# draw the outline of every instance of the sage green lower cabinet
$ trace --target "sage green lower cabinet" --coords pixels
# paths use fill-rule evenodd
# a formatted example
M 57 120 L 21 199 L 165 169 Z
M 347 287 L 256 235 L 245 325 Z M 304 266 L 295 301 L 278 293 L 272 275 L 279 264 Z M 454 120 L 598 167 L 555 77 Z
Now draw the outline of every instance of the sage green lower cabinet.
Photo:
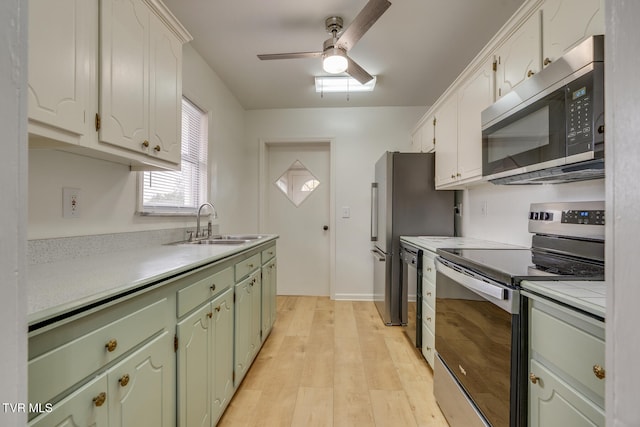
M 277 277 L 277 259 L 272 258 L 262 265 L 262 340 L 264 341 L 270 332 L 275 321 L 276 315 Z
M 528 380 L 529 402 L 529 427 L 605 426 L 605 413 L 604 406 L 605 380 L 604 359 L 605 353 L 604 322 L 548 300 L 524 293 L 529 299 L 528 309 L 529 323 L 529 376 Z
M 30 332 L 28 369 L 29 427 L 91 426 L 98 427 L 212 427 L 216 425 L 261 347 L 275 320 L 276 271 L 275 242 L 244 251 L 195 269 L 136 293 L 125 295 L 100 307 L 91 308 Z
M 256 270 L 249 276 L 235 286 L 235 378 L 234 382 L 236 386 L 240 383 L 246 374 L 250 365 L 261 346 L 261 286 L 260 271 Z
M 178 322 L 177 331 L 179 346 L 177 354 L 178 372 L 179 426 L 213 426 L 219 419 L 233 395 L 233 325 L 234 319 L 233 288 L 229 287 L 224 293 L 201 307 L 195 312 Z

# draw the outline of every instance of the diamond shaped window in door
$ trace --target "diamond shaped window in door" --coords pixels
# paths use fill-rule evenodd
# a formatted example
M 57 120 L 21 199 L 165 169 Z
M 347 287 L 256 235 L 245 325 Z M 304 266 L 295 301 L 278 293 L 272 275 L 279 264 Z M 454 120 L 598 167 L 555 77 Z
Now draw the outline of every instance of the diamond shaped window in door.
M 320 183 L 314 175 L 297 159 L 278 179 L 275 184 L 287 197 L 295 206 L 299 206 L 319 185 Z

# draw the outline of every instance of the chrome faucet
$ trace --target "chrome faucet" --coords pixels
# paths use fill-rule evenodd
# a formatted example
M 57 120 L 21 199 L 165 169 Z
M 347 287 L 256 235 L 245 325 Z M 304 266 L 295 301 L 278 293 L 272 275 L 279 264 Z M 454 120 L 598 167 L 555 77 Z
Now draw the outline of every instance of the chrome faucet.
M 200 232 L 200 221 L 201 211 L 203 207 L 208 206 L 211 208 L 214 220 L 216 217 L 217 219 L 217 212 L 215 208 L 212 203 L 206 202 L 201 205 L 200 206 L 197 213 L 197 225 L 196 232 L 195 236 L 196 238 L 201 237 Z M 208 237 L 210 237 L 212 233 L 212 224 L 210 220 L 208 223 L 207 234 L 208 232 Z

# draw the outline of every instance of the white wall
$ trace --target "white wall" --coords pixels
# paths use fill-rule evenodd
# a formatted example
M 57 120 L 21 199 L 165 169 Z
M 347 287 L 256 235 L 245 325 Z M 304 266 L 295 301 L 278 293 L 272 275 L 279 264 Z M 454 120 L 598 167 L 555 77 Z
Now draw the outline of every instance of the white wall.
M 530 203 L 565 201 L 586 201 L 605 200 L 604 180 L 594 180 L 582 182 L 550 185 L 530 185 L 518 186 L 496 185 L 487 182 L 463 191 L 463 209 L 462 235 L 524 246 L 531 246 L 531 235 L 527 230 Z M 486 217 L 482 212 L 482 206 L 486 202 Z
M 369 234 L 370 220 L 370 185 L 374 176 L 374 164 L 384 151 L 407 151 L 410 143 L 410 130 L 425 111 L 424 107 L 381 107 L 373 108 L 282 109 L 278 110 L 253 110 L 246 113 L 246 136 L 248 143 L 248 175 L 253 183 L 244 195 L 253 203 L 249 210 L 254 213 L 258 213 L 258 149 L 260 140 L 334 139 L 335 179 L 335 290 L 336 298 L 370 299 L 372 295 L 373 273 Z M 351 218 L 342 219 L 339 210 L 344 206 L 351 207 Z M 258 217 L 254 215 L 254 227 L 258 224 Z
M 54 150 L 35 149 L 29 151 L 29 202 L 28 239 L 34 239 L 97 234 L 191 226 L 195 224 L 194 218 L 141 217 L 135 214 L 137 191 L 137 173 L 130 172 L 127 166 Z M 184 48 L 183 92 L 202 108 L 210 111 L 209 150 L 212 159 L 210 189 L 211 199 L 218 209 L 220 229 L 243 219 L 235 214 L 242 205 L 243 199 L 236 197 L 235 185 L 242 182 L 243 174 L 239 173 L 244 155 L 244 110 L 218 77 L 190 46 L 186 44 Z M 67 219 L 62 217 L 62 187 L 80 188 L 80 218 Z
M 27 173 L 26 144 L 27 105 L 25 89 L 27 85 L 27 9 L 25 1 L 12 0 L 0 2 L 0 25 L 3 35 L 0 39 L 0 119 L 2 155 L 0 159 L 0 198 L 3 204 L 0 214 L 0 340 L 2 346 L 0 361 L 0 403 L 27 403 L 27 350 L 26 289 L 26 204 L 25 198 Z M 0 426 L 24 426 L 26 422 L 26 413 L 6 411 L 3 406 L 0 410 Z

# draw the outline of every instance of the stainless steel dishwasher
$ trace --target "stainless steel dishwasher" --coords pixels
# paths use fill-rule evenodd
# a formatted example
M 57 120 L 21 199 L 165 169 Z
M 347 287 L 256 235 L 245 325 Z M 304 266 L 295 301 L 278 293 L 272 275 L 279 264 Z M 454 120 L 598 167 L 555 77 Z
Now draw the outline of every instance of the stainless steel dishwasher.
M 422 250 L 403 242 L 400 247 L 401 273 L 401 299 L 402 303 L 401 312 L 403 329 L 405 333 L 415 347 L 420 348 L 422 345 L 422 288 L 421 284 L 422 278 Z

